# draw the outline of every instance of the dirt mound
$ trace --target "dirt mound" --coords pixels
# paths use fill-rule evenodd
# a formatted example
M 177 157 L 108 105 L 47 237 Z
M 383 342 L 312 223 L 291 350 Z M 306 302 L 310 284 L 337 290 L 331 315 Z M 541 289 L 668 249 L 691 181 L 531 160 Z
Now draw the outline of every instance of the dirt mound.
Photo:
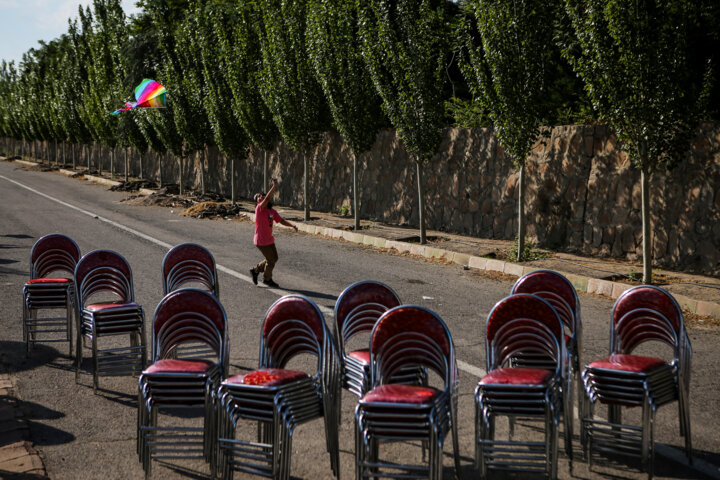
M 151 189 L 157 188 L 157 184 L 155 182 L 148 180 L 135 180 L 133 181 L 123 182 L 110 188 L 111 191 L 123 191 L 132 192 L 137 191 L 142 188 L 146 188 Z
M 27 165 L 19 167 L 16 169 L 27 171 L 37 171 L 44 172 L 55 171 L 59 170 L 59 167 L 55 165 L 38 164 L 36 165 Z
M 16 160 L 20 160 L 23 159 L 19 156 L 15 156 L 11 155 L 12 156 L 5 156 L 7 155 L 3 152 L 0 152 L 0 159 L 4 161 L 11 162 L 15 161 Z
M 224 218 L 238 216 L 243 209 L 239 204 L 222 203 L 211 201 L 203 201 L 195 204 L 184 211 L 180 215 L 198 218 Z

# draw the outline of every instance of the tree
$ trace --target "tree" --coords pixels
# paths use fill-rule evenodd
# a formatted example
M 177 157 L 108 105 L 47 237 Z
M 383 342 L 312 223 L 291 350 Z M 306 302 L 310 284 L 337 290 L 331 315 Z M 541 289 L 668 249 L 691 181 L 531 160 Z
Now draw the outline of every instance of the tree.
M 525 193 L 524 170 L 526 159 L 540 136 L 547 133 L 547 128 L 543 129 L 541 122 L 550 116 L 552 108 L 544 101 L 548 92 L 547 76 L 551 69 L 551 54 L 553 42 L 553 18 L 556 10 L 556 3 L 539 0 L 469 0 L 468 6 L 477 21 L 477 28 L 480 38 L 479 45 L 475 45 L 471 35 L 467 35 L 467 57 L 463 63 L 465 75 L 476 98 L 487 110 L 498 138 L 508 156 L 512 159 L 519 171 L 518 186 L 518 246 L 517 261 L 523 261 L 525 235 L 524 200 Z
M 670 167 L 686 153 L 704 109 L 702 101 L 708 97 L 711 76 L 689 66 L 692 29 L 700 14 L 698 4 L 684 0 L 564 0 L 567 24 L 560 39 L 564 54 L 583 81 L 594 107 L 615 133 L 621 147 L 641 173 L 643 252 L 643 282 L 650 283 L 652 279 L 649 173 L 660 164 Z
M 308 158 L 312 148 L 320 142 L 323 134 L 330 126 L 330 114 L 320 86 L 317 81 L 306 53 L 306 34 L 307 0 L 288 1 L 276 0 L 257 0 L 260 24 L 258 28 L 262 58 L 262 66 L 260 76 L 260 92 L 265 103 L 272 114 L 275 124 L 289 146 L 303 154 L 304 170 L 303 183 L 304 217 L 306 221 L 310 219 L 308 192 Z
M 451 22 L 450 8 L 453 4 L 443 0 L 358 0 L 359 27 L 363 58 L 376 88 L 383 102 L 383 109 L 397 131 L 407 150 L 416 163 L 418 184 L 420 243 L 426 244 L 424 183 L 422 176 L 422 164 L 430 159 L 437 150 L 442 139 L 442 130 L 445 125 L 443 95 L 450 52 L 448 46 Z
M 236 201 L 235 178 L 235 160 L 246 152 L 249 140 L 228 102 L 233 95 L 218 52 L 219 30 L 226 32 L 232 28 L 234 17 L 234 5 L 227 1 L 214 1 L 206 2 L 199 0 L 194 3 L 193 13 L 189 18 L 191 30 L 194 34 L 192 41 L 193 53 L 202 60 L 204 85 L 195 87 L 204 89 L 203 94 L 205 98 L 204 107 L 209 120 L 215 142 L 219 149 L 231 160 L 231 200 L 234 205 Z
M 280 133 L 273 120 L 272 113 L 264 102 L 260 91 L 262 60 L 258 28 L 262 25 L 259 12 L 252 2 L 235 2 L 231 0 L 226 0 L 230 8 L 221 10 L 228 16 L 218 15 L 211 17 L 218 39 L 217 47 L 223 70 L 232 93 L 231 101 L 232 110 L 252 143 L 264 151 L 264 168 L 263 191 L 268 191 L 267 152 L 280 138 Z
M 358 20 L 357 9 L 353 3 L 342 0 L 310 0 L 308 15 L 308 36 L 307 47 L 317 76 L 331 110 L 335 126 L 346 143 L 353 152 L 353 210 L 355 230 L 359 230 L 359 215 L 357 177 L 357 160 L 359 155 L 371 149 L 378 131 L 387 123 L 381 108 L 381 100 L 378 96 L 371 78 L 364 65 L 358 35 Z

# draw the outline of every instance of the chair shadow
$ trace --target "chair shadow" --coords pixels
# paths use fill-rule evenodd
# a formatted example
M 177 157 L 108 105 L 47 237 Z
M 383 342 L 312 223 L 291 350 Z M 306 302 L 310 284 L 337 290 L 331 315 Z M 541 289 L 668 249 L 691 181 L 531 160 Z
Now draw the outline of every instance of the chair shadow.
M 208 480 L 214 478 L 208 473 L 204 473 L 190 468 L 175 464 L 170 463 L 168 460 L 160 459 L 152 460 L 162 466 L 176 473 L 188 478 L 200 480 Z

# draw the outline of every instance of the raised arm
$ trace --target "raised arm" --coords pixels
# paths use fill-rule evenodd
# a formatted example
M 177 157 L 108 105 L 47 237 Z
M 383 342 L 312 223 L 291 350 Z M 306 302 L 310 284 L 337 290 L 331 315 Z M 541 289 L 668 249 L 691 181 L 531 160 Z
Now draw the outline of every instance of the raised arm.
M 273 178 L 272 181 L 272 185 L 270 189 L 265 196 L 260 204 L 263 209 L 267 208 L 267 206 L 275 192 L 277 188 L 278 183 L 277 178 Z

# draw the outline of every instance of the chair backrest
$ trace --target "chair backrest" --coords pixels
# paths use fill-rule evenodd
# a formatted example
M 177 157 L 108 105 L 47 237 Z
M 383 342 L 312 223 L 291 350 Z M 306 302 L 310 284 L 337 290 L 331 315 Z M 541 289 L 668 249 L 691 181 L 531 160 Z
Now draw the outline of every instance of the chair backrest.
M 416 366 L 428 368 L 438 374 L 445 384 L 446 389 L 456 390 L 458 376 L 453 341 L 446 324 L 436 313 L 424 307 L 415 305 L 400 305 L 385 312 L 377 321 L 372 331 L 370 345 L 371 367 L 371 387 L 392 382 L 396 375 L 400 375 L 410 367 Z
M 377 320 L 384 312 L 401 304 L 399 297 L 390 287 L 378 281 L 368 280 L 356 282 L 349 286 L 339 295 L 334 308 L 335 328 L 335 335 L 341 352 L 344 352 L 345 344 L 356 335 L 363 333 L 370 333 Z
M 154 311 L 152 334 L 152 355 L 153 361 L 171 357 L 180 358 L 178 347 L 184 344 L 203 344 L 210 348 L 217 355 L 217 362 L 223 367 L 223 372 L 227 372 L 229 346 L 227 331 L 227 317 L 224 309 L 216 296 L 204 290 L 193 288 L 177 289 L 166 295 L 160 302 Z
M 525 353 L 539 353 L 545 355 L 555 363 L 558 374 L 564 363 L 560 360 L 565 358 L 565 343 L 562 322 L 557 312 L 547 300 L 535 295 L 522 293 L 508 296 L 498 302 L 489 313 L 486 324 L 486 354 L 487 372 L 500 367 L 518 354 Z
M 302 354 L 310 354 L 318 357 L 318 372 L 322 367 L 324 345 L 331 341 L 329 337 L 322 313 L 314 302 L 305 296 L 293 294 L 284 296 L 273 303 L 266 313 L 263 324 L 261 334 L 260 367 L 265 368 L 284 368 L 293 357 Z
M 68 236 L 58 233 L 52 233 L 44 236 L 37 240 L 33 246 L 31 252 L 31 279 L 46 277 L 53 272 L 66 272 L 73 275 L 75 270 L 76 265 L 80 257 L 80 250 L 76 243 Z
M 518 279 L 512 289 L 511 294 L 522 293 L 533 294 L 547 300 L 557 311 L 563 323 L 569 330 L 573 334 L 580 331 L 580 304 L 576 290 L 572 284 L 563 274 L 550 270 L 538 270 L 529 273 Z
M 134 294 L 131 268 L 125 258 L 118 253 L 110 250 L 93 250 L 82 257 L 78 262 L 75 269 L 76 292 L 78 308 L 82 309 L 87 299 L 96 294 L 112 294 L 119 302 L 134 302 Z
M 630 353 L 640 344 L 650 341 L 658 341 L 670 345 L 675 351 L 676 359 L 679 354 L 679 349 L 686 344 L 689 348 L 689 342 L 685 328 L 682 310 L 672 295 L 662 288 L 649 285 L 641 285 L 628 289 L 615 302 L 612 313 L 611 332 L 611 344 L 610 349 L 612 353 Z
M 215 261 L 213 255 L 203 246 L 193 243 L 184 243 L 175 246 L 167 252 L 162 261 L 163 291 L 165 295 L 170 292 L 189 284 L 199 284 L 219 298 L 219 285 Z

